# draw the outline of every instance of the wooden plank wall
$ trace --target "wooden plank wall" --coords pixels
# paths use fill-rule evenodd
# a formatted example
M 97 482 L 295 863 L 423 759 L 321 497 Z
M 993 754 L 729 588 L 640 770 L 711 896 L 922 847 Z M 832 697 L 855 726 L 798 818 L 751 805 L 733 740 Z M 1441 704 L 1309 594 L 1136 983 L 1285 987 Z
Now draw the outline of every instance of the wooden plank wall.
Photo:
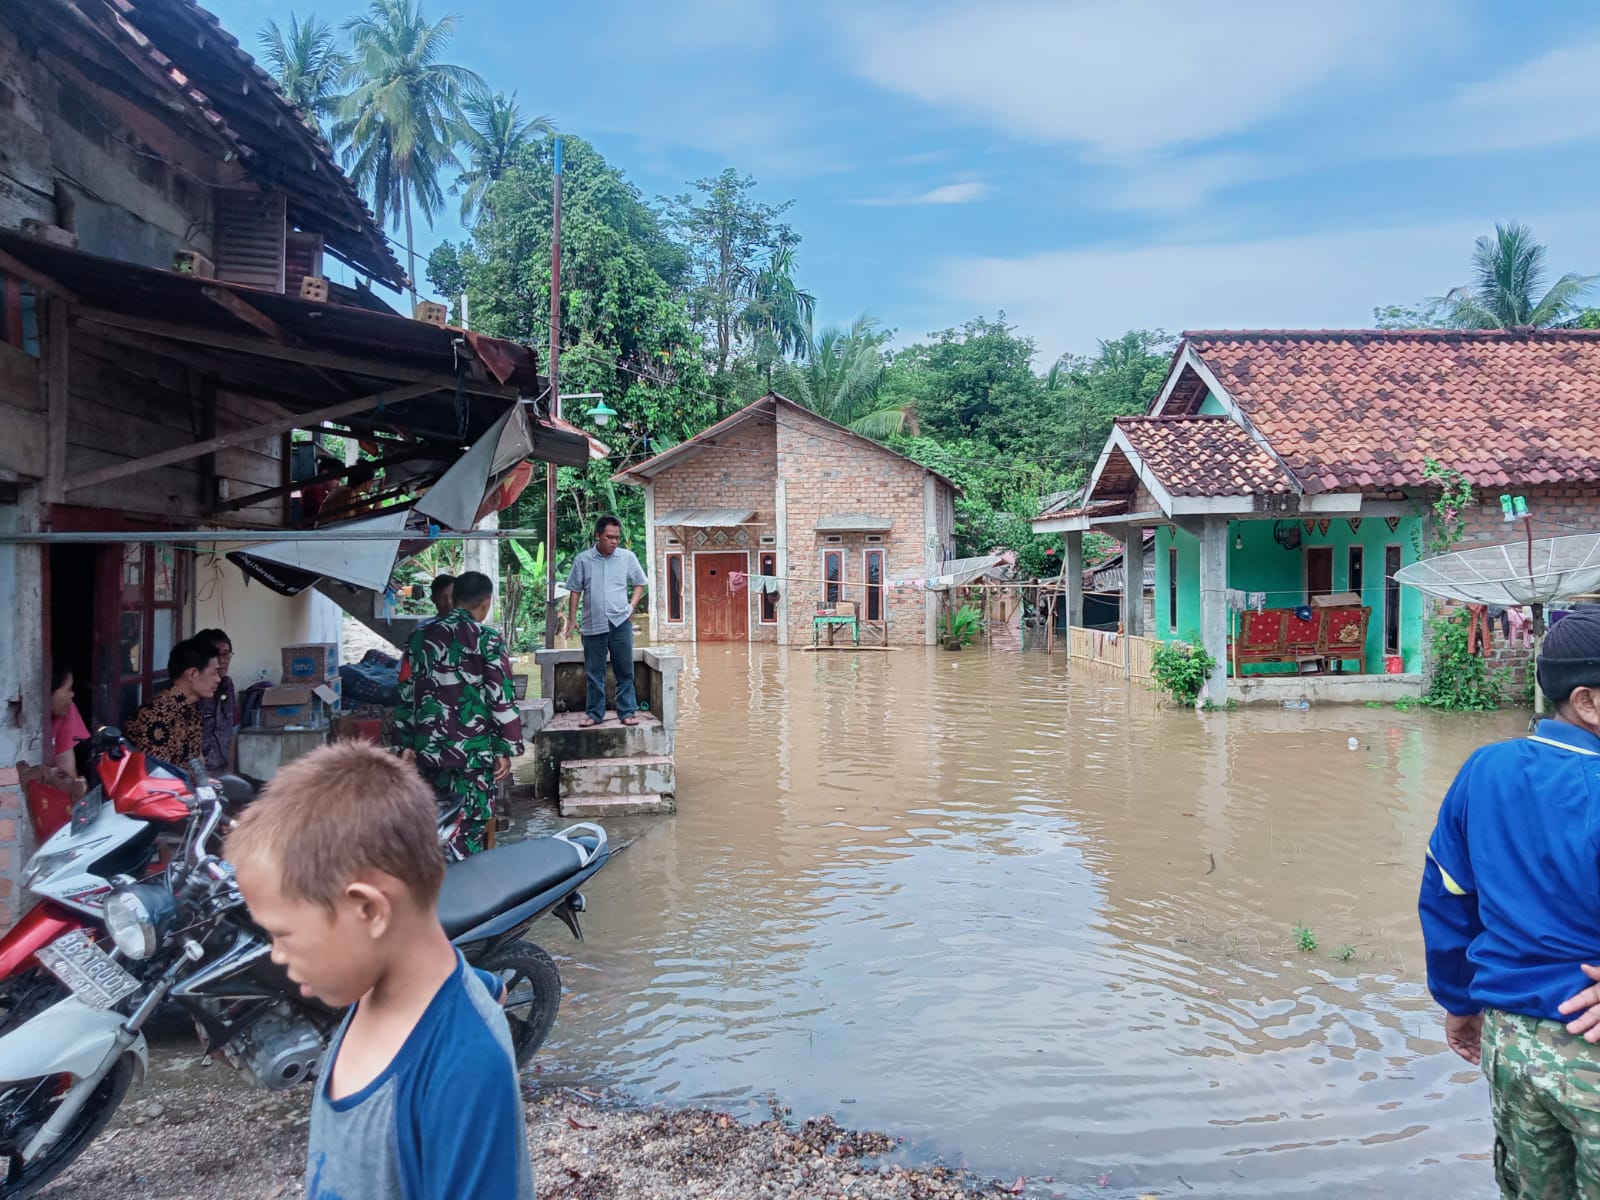
M 72 330 L 69 395 L 71 399 L 67 464 L 67 480 L 94 470 L 200 440 L 208 427 L 207 402 L 215 403 L 215 430 L 220 434 L 245 429 L 261 420 L 262 401 L 222 391 L 210 398 L 180 365 L 164 358 L 94 338 L 79 328 Z M 67 503 L 190 521 L 208 517 L 214 497 L 208 495 L 208 461 L 197 458 L 69 493 Z M 212 458 L 216 480 L 224 481 L 232 497 L 279 485 L 282 476 L 280 438 L 268 437 L 258 442 L 218 451 Z M 281 501 L 271 501 L 233 515 L 252 524 L 277 524 L 282 512 Z
M 0 342 L 0 473 L 26 478 L 37 478 L 43 475 L 45 459 L 45 420 L 40 382 L 40 360 L 4 342 Z

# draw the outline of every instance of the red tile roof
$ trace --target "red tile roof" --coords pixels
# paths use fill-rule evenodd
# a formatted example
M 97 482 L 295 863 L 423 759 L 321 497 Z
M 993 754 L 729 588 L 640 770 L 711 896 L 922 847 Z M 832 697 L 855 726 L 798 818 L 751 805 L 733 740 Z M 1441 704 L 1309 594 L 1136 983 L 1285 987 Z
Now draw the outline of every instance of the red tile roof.
M 1294 488 L 1279 464 L 1242 427 L 1227 416 L 1172 416 L 1118 418 L 1117 426 L 1140 459 L 1173 496 L 1227 496 L 1288 493 Z
M 1600 470 L 1600 331 L 1405 331 L 1329 330 L 1321 331 L 1194 331 L 1183 337 L 1307 491 L 1391 488 L 1419 484 L 1428 456 L 1461 471 L 1480 487 L 1596 481 Z

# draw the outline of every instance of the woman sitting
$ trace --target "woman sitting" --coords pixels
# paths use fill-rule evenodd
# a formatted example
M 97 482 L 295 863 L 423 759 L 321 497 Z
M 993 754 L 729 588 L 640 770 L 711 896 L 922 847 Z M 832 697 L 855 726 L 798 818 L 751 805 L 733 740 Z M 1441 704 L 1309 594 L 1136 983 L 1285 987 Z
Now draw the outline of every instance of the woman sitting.
M 89 738 L 89 731 L 74 702 L 74 681 L 71 670 L 58 664 L 52 670 L 51 723 L 53 766 L 67 774 L 76 776 L 78 772 L 75 751 L 75 746 Z

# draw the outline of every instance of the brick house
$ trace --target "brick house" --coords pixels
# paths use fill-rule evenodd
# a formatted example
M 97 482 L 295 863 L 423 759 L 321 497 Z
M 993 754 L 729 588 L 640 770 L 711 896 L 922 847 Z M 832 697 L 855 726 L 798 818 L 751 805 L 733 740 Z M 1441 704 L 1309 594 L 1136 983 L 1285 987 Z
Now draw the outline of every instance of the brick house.
M 893 578 L 934 576 L 953 555 L 955 485 L 948 479 L 773 392 L 694 437 L 613 477 L 646 490 L 646 567 L 651 578 L 650 629 L 652 640 L 745 641 L 805 644 L 812 639 L 812 616 L 820 603 L 857 603 L 862 621 L 880 624 L 890 643 L 927 644 L 936 640 L 937 594 L 888 588 Z M 775 592 L 728 584 L 732 573 L 776 578 Z
M 1123 610 L 1127 632 L 1201 643 L 1219 664 L 1207 686 L 1210 698 L 1270 699 L 1273 675 L 1296 670 L 1294 661 L 1230 667 L 1230 647 L 1244 635 L 1236 596 L 1262 594 L 1268 607 L 1296 608 L 1342 595 L 1361 618 L 1343 660 L 1369 675 L 1401 668 L 1392 685 L 1420 691 L 1427 606 L 1418 591 L 1400 586 L 1393 575 L 1423 552 L 1433 489 L 1423 472 L 1429 459 L 1463 473 L 1479 491 L 1461 547 L 1506 542 L 1524 531 L 1503 521 L 1497 496 L 1506 490 L 1527 496 L 1536 537 L 1600 531 L 1600 431 L 1591 417 L 1600 394 L 1600 332 L 1577 330 L 1467 331 L 1335 331 L 1187 332 L 1146 416 L 1118 418 L 1083 496 L 1058 501 L 1033 521 L 1037 533 L 1066 533 L 1069 620 L 1079 624 L 1071 584 L 1078 576 L 1083 531 L 1100 528 L 1139 548 L 1130 531 L 1154 528 L 1155 621 L 1147 630 L 1138 605 Z M 1521 667 L 1527 655 L 1495 639 L 1494 663 Z

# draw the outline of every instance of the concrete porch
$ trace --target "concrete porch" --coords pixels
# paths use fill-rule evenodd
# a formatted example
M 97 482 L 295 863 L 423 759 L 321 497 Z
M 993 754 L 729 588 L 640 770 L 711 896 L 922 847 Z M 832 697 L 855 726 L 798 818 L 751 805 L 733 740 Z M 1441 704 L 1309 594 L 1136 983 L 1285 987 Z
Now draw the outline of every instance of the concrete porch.
M 1314 706 L 1326 704 L 1391 703 L 1405 699 L 1418 700 L 1424 690 L 1424 677 L 1420 674 L 1354 674 L 1319 673 L 1302 675 L 1247 675 L 1229 680 L 1229 697 L 1242 705 L 1274 705 L 1304 701 Z

